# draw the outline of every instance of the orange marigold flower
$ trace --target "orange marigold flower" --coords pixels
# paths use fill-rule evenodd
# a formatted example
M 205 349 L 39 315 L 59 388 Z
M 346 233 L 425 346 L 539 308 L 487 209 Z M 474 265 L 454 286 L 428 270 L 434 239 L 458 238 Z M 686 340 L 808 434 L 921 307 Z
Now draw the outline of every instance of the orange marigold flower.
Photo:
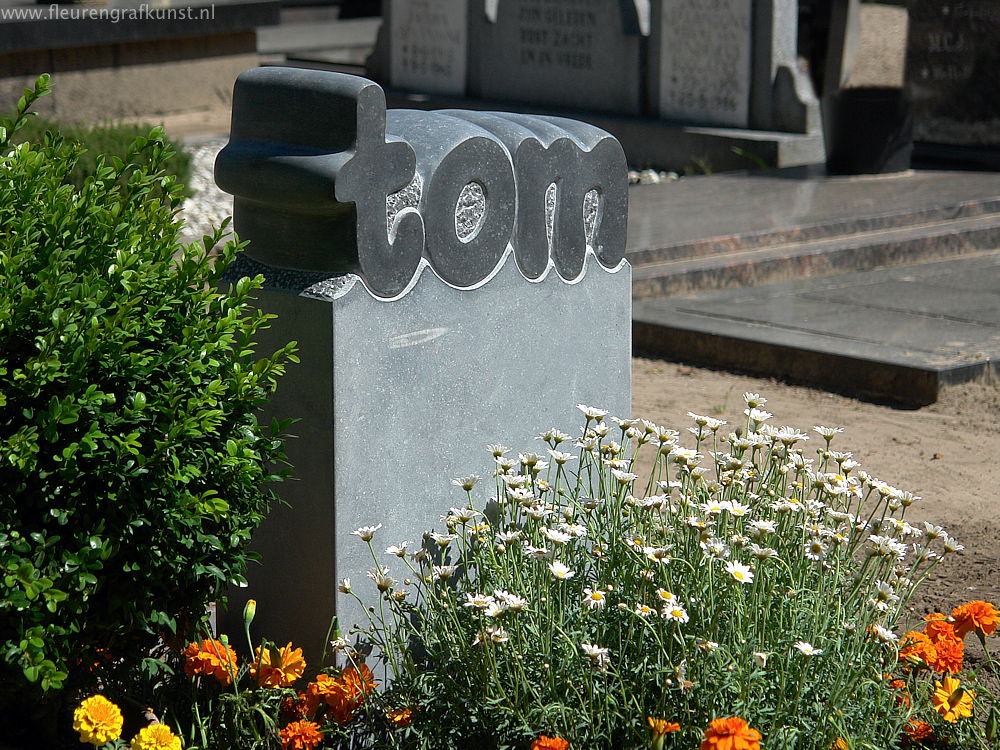
M 655 736 L 664 735 L 668 733 L 675 732 L 680 730 L 680 725 L 674 722 L 670 722 L 664 719 L 660 719 L 651 717 L 647 717 L 647 722 Z
M 370 669 L 366 664 L 362 664 L 359 669 L 352 666 L 348 667 L 342 672 L 340 677 L 353 693 L 354 697 L 361 697 L 362 699 L 376 687 L 378 683 L 374 679 L 374 675 Z
M 311 721 L 297 721 L 289 724 L 279 732 L 279 737 L 283 750 L 312 750 L 322 742 L 323 738 L 319 725 Z
M 899 694 L 896 697 L 896 706 L 910 706 L 911 700 L 905 681 L 898 679 L 892 679 L 889 684 L 892 688 L 898 691 Z
M 115 740 L 121 736 L 123 721 L 123 717 L 118 706 L 101 695 L 94 695 L 82 701 L 73 714 L 73 729 L 79 733 L 80 742 L 100 746 Z
M 838 737 L 830 746 L 831 750 L 849 750 L 849 746 L 846 740 L 842 737 Z
M 931 699 L 933 707 L 942 717 L 947 722 L 956 722 L 959 718 L 970 717 L 972 713 L 973 700 L 975 692 L 962 688 L 959 680 L 948 675 L 941 682 L 935 681 L 935 689 Z
M 340 726 L 348 723 L 353 717 L 355 710 L 363 704 L 366 696 L 377 684 L 370 669 L 365 665 L 361 665 L 360 669 L 349 667 L 343 671 L 338 678 L 325 674 L 317 675 L 316 680 L 307 686 L 305 697 L 307 710 L 310 715 L 314 714 L 321 704 L 325 703 L 329 714 Z
M 994 633 L 1000 623 L 1000 611 L 991 604 L 984 601 L 974 601 L 959 606 L 954 609 L 952 615 L 956 635 L 962 638 L 970 632 L 975 631 L 984 638 Z
M 934 657 L 929 663 L 933 670 L 942 673 L 946 672 L 957 673 L 962 669 L 964 653 L 964 644 L 962 640 L 954 636 L 949 638 L 944 638 L 934 643 Z
M 906 736 L 915 741 L 923 740 L 929 737 L 933 732 L 932 727 L 927 723 L 923 721 L 915 719 L 911 719 L 909 723 L 904 730 Z
M 700 746 L 700 750 L 760 750 L 760 742 L 762 735 L 756 730 L 751 728 L 744 719 L 736 717 L 714 719 L 705 731 L 703 741 Z
M 567 750 L 569 747 L 569 742 L 559 737 L 549 737 L 545 735 L 541 735 L 533 741 L 529 750 Z
M 310 717 L 310 712 L 306 701 L 304 692 L 299 692 L 297 697 L 288 696 L 282 699 L 280 706 L 280 710 L 283 716 L 289 719 L 305 719 Z
M 286 646 L 279 649 L 257 647 L 254 660 L 250 667 L 250 672 L 255 678 L 260 687 L 278 688 L 291 686 L 304 672 L 306 666 L 301 647 L 293 650 L 290 641 Z
M 414 713 L 413 709 L 409 707 L 393 710 L 386 713 L 387 722 L 395 729 L 402 729 L 408 727 L 412 722 Z
M 935 645 L 929 636 L 922 632 L 910 631 L 902 639 L 903 647 L 899 652 L 898 657 L 899 661 L 913 665 L 926 666 L 935 662 L 937 658 Z
M 924 617 L 926 624 L 924 628 L 924 633 L 935 643 L 941 640 L 952 638 L 956 635 L 954 626 L 943 613 L 936 612 Z
M 186 657 L 185 672 L 190 678 L 199 675 L 212 676 L 224 685 L 230 685 L 237 668 L 237 658 L 235 652 L 227 645 L 218 640 L 210 639 L 205 639 L 198 643 L 192 642 L 182 651 L 182 655 Z

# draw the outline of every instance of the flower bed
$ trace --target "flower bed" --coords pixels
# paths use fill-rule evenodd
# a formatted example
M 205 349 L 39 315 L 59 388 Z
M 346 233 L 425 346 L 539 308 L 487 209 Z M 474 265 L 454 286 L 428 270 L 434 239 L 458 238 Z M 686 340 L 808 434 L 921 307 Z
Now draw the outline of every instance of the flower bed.
M 468 503 L 445 513 L 442 530 L 429 532 L 419 546 L 397 541 L 380 552 L 380 524 L 353 532 L 374 558 L 366 587 L 344 579 L 339 588 L 369 607 L 371 623 L 353 634 L 332 633 L 331 656 L 302 690 L 294 687 L 305 666 L 295 649 L 248 645 L 251 661 L 239 668 L 225 644 L 188 646 L 186 671 L 201 683 L 196 713 L 188 709 L 186 747 L 254 747 L 251 740 L 275 747 L 552 748 L 695 748 L 719 750 L 927 747 L 992 748 L 997 738 L 996 698 L 980 679 L 982 669 L 996 672 L 987 647 L 1000 614 L 989 602 L 972 602 L 928 616 L 920 630 L 898 632 L 903 607 L 942 557 L 962 547 L 938 525 L 908 523 L 905 512 L 920 499 L 865 473 L 835 442 L 841 430 L 817 426 L 811 435 L 789 427 L 773 427 L 762 396 L 748 393 L 743 418 L 732 433 L 721 420 L 693 414 L 688 434 L 582 406 L 584 426 L 577 438 L 555 429 L 542 433 L 545 454 L 489 446 L 497 469 L 491 482 L 472 475 L 453 480 L 467 493 Z M 981 670 L 964 669 L 964 640 L 977 637 L 988 655 Z M 652 471 L 642 478 L 632 472 L 642 452 L 653 452 Z

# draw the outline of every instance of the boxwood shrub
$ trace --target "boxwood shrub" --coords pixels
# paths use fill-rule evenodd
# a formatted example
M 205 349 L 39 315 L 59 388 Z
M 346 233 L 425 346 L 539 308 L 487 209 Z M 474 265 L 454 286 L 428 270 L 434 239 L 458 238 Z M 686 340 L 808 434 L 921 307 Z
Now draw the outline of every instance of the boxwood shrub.
M 46 75 L 18 103 L 16 116 L 0 123 L 0 709 L 25 713 L 96 688 L 107 690 L 141 668 L 157 669 L 156 649 L 188 636 L 205 624 L 206 608 L 241 578 L 249 557 L 247 543 L 274 498 L 268 483 L 284 475 L 283 424 L 259 425 L 256 414 L 294 354 L 294 343 L 267 357 L 256 354 L 252 338 L 270 318 L 254 307 L 251 296 L 262 280 L 246 278 L 220 292 L 219 277 L 241 247 L 233 242 L 218 248 L 223 229 L 187 248 L 178 244 L 180 187 L 162 165 L 172 155 L 160 129 L 135 139 L 125 156 L 99 160 L 78 189 L 69 179 L 83 147 L 52 132 L 37 143 L 11 145 L 33 102 L 49 89 Z

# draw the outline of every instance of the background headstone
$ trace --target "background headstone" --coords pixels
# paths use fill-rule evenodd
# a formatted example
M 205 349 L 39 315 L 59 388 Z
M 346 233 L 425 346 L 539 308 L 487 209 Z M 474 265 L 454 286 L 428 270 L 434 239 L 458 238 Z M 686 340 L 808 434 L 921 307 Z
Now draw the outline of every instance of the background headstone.
M 512 101 L 558 107 L 638 115 L 643 109 L 642 88 L 643 20 L 648 17 L 648 1 L 622 0 L 501 0 L 498 4 L 486 0 L 474 0 L 470 5 L 470 48 L 476 51 L 470 62 L 469 95 L 490 101 Z
M 651 64 L 653 96 L 656 103 L 654 114 L 667 120 L 743 128 L 749 125 L 752 62 L 753 7 L 750 0 L 660 0 L 653 5 L 652 28 L 654 53 Z
M 467 0 L 390 0 L 389 16 L 390 68 L 390 84 L 399 88 L 437 94 L 464 95 L 466 82 L 467 52 Z
M 1000 147 L 1000 9 L 997 0 L 965 0 L 958 2 L 943 0 L 913 0 L 909 6 L 910 18 L 906 66 L 907 88 L 914 108 L 914 140 L 943 144 L 986 147 Z

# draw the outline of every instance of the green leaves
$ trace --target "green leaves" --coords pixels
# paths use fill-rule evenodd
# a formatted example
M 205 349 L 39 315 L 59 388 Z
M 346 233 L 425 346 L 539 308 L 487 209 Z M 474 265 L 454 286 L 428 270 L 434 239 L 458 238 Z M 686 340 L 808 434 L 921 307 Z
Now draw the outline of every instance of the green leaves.
M 214 286 L 241 245 L 221 246 L 222 228 L 195 246 L 181 247 L 174 210 L 183 192 L 164 163 L 173 153 L 160 128 L 136 136 L 125 150 L 100 160 L 80 181 L 71 176 L 83 149 L 54 131 L 10 151 L 11 135 L 23 125 L 26 111 L 49 87 L 45 76 L 23 98 L 14 117 L 1 123 L 0 190 L 0 488 L 0 702 L 71 686 L 78 690 L 136 669 L 165 634 L 194 631 L 204 619 L 207 604 L 224 596 L 224 583 L 240 578 L 248 557 L 246 542 L 267 511 L 273 496 L 265 483 L 281 477 L 271 468 L 285 459 L 279 431 L 258 424 L 256 414 L 294 354 L 292 345 L 269 357 L 258 357 L 252 340 L 268 318 L 252 307 L 250 297 L 262 281 L 245 279 L 226 292 Z

